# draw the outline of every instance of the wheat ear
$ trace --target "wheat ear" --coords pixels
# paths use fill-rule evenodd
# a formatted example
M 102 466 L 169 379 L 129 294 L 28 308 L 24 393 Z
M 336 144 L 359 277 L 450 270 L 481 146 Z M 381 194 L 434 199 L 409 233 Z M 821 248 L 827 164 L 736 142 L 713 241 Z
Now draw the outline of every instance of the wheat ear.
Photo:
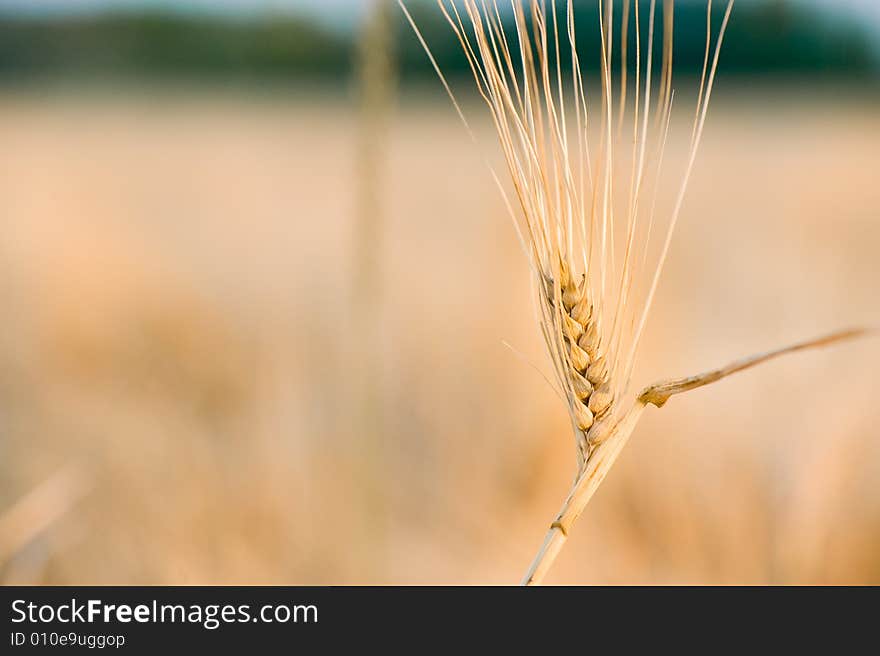
M 852 331 L 749 359 L 703 375 L 654 385 L 640 394 L 630 406 L 625 402 L 639 345 L 683 202 L 705 125 L 723 40 L 735 1 L 728 0 L 712 49 L 712 1 L 707 1 L 705 54 L 689 147 L 680 172 L 673 206 L 663 211 L 659 191 L 666 187 L 664 163 L 675 95 L 672 82 L 674 0 L 662 1 L 662 56 L 658 71 L 654 59 L 657 0 L 648 1 L 647 17 L 642 15 L 641 0 L 625 0 L 619 34 L 612 0 L 596 0 L 600 39 L 599 66 L 600 103 L 589 100 L 577 44 L 573 0 L 510 0 L 507 10 L 514 29 L 508 30 L 497 0 L 437 0 L 438 6 L 462 48 L 479 94 L 489 110 L 512 188 L 511 197 L 493 169 L 492 174 L 510 212 L 533 275 L 538 323 L 551 359 L 555 381 L 567 405 L 576 444 L 577 480 L 523 582 L 540 583 L 565 541 L 570 528 L 618 456 L 647 404 L 663 405 L 669 396 L 706 384 L 791 350 L 819 346 L 858 334 Z M 403 1 L 397 0 L 466 126 L 462 109 Z M 621 71 L 634 70 L 632 90 L 622 78 L 618 99 L 611 79 L 616 36 L 620 39 Z

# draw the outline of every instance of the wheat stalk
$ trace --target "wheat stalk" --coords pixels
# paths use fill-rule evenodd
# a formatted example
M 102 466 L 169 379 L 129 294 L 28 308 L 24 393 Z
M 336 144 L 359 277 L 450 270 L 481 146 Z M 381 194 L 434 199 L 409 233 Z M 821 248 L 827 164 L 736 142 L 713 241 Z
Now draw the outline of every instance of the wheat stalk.
M 712 0 L 707 0 L 705 53 L 688 149 L 675 178 L 677 189 L 670 207 L 663 207 L 662 192 L 669 187 L 667 147 L 675 98 L 672 76 L 674 0 L 663 1 L 660 67 L 653 59 L 658 30 L 657 0 L 651 0 L 644 12 L 641 1 L 624 0 L 619 35 L 613 1 L 596 0 L 601 47 L 598 54 L 599 101 L 592 100 L 576 40 L 573 0 L 510 0 L 505 5 L 514 27 L 507 31 L 499 0 L 437 0 L 438 6 L 462 47 L 479 93 L 488 108 L 505 163 L 512 193 L 508 193 L 498 174 L 492 170 L 533 273 L 538 323 L 552 362 L 557 390 L 566 401 L 577 448 L 576 480 L 523 582 L 540 583 L 564 543 L 573 524 L 619 455 L 648 403 L 661 407 L 669 397 L 712 382 L 782 354 L 855 336 L 858 331 L 837 334 L 738 362 L 706 374 L 653 385 L 627 403 L 636 355 L 699 150 L 724 38 L 735 0 L 727 0 L 718 32 L 713 31 Z M 403 1 L 398 1 L 465 125 L 468 120 Z M 620 44 L 620 88 L 617 94 L 612 77 L 616 38 Z M 632 66 L 634 76 L 629 89 L 626 72 Z
M 360 473 L 365 522 L 359 528 L 364 534 L 363 541 L 371 547 L 365 559 L 380 570 L 384 568 L 389 501 L 374 472 L 381 468 L 387 453 L 387 445 L 384 438 L 382 385 L 376 379 L 375 372 L 382 369 L 379 328 L 383 303 L 381 254 L 383 247 L 387 209 L 383 201 L 388 165 L 388 132 L 394 103 L 396 70 L 392 39 L 394 4 L 389 0 L 372 0 L 364 17 L 357 49 L 357 89 L 359 97 L 359 138 L 356 156 L 357 176 L 357 208 L 353 256 L 354 282 L 350 304 L 359 319 L 359 344 L 352 354 L 349 380 L 352 387 L 353 409 L 357 413 L 358 443 L 362 450 L 357 460 L 363 468 Z

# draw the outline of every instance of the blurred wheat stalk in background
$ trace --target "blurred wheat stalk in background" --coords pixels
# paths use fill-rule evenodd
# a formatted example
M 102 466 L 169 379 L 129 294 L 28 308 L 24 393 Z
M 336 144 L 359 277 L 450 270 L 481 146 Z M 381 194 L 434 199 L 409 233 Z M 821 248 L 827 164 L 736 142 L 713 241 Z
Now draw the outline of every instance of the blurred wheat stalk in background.
M 33 489 L 0 515 L 0 573 L 18 555 L 41 536 L 46 533 L 80 502 L 87 492 L 89 485 L 89 477 L 82 467 L 70 464 Z
M 673 178 L 677 191 L 670 207 L 663 207 L 659 194 L 670 185 L 666 149 L 676 93 L 672 85 L 674 17 L 674 0 L 663 1 L 661 37 L 657 37 L 657 1 L 651 0 L 645 17 L 639 1 L 624 0 L 618 23 L 613 2 L 598 1 L 600 101 L 593 100 L 577 44 L 573 2 L 552 0 L 510 1 L 515 29 L 509 35 L 497 0 L 438 0 L 438 6 L 460 43 L 495 127 L 513 191 L 510 195 L 493 169 L 492 174 L 502 193 L 533 274 L 538 323 L 552 362 L 556 392 L 566 403 L 577 445 L 577 475 L 572 489 L 522 582 L 540 584 L 565 542 L 573 524 L 614 463 L 647 405 L 663 406 L 669 397 L 710 383 L 783 354 L 861 335 L 863 331 L 848 331 L 749 358 L 701 375 L 655 384 L 631 400 L 630 384 L 639 346 L 699 149 L 723 41 L 735 1 L 727 1 L 720 26 L 714 30 L 712 1 L 707 2 L 705 51 L 688 151 Z M 466 126 L 467 122 L 451 88 L 403 1 L 398 1 Z M 619 88 L 613 74 L 618 24 L 620 60 Z M 658 72 L 653 57 L 658 38 L 662 55 Z M 635 73 L 631 86 L 627 78 L 631 64 Z
M 383 392 L 377 373 L 382 371 L 380 333 L 382 305 L 382 255 L 387 208 L 382 202 L 386 180 L 388 136 L 395 89 L 395 64 L 393 42 L 392 4 L 390 0 L 372 0 L 364 17 L 358 44 L 356 65 L 359 101 L 359 136 L 356 165 L 358 186 L 354 246 L 352 306 L 357 317 L 359 334 L 354 359 L 353 394 L 361 451 L 363 499 L 366 510 L 362 515 L 371 519 L 362 528 L 365 542 L 373 547 L 368 560 L 384 570 L 384 539 L 388 513 L 386 495 L 372 472 L 384 468 L 387 454 L 382 420 Z

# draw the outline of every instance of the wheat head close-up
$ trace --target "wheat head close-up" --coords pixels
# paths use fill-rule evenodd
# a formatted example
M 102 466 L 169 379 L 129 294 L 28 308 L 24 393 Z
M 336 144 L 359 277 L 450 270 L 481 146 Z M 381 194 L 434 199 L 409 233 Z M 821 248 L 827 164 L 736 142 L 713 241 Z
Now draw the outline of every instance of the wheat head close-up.
M 573 0 L 511 1 L 515 30 L 507 34 L 497 0 L 465 0 L 461 3 L 437 1 L 440 10 L 460 43 L 495 128 L 507 173 L 506 182 L 493 170 L 492 175 L 502 194 L 532 274 L 536 319 L 552 364 L 552 384 L 569 412 L 576 450 L 576 481 L 522 581 L 524 585 L 540 584 L 572 531 L 573 525 L 625 446 L 646 406 L 662 407 L 672 395 L 694 389 L 783 354 L 865 335 L 866 329 L 847 330 L 744 360 L 695 376 L 653 384 L 634 396 L 630 387 L 635 360 L 698 155 L 734 0 L 726 1 L 720 23 L 714 26 L 712 0 L 706 3 L 705 51 L 695 99 L 688 109 L 694 116 L 688 146 L 678 170 L 666 161 L 666 146 L 677 101 L 673 80 L 674 0 L 664 1 L 660 20 L 656 0 L 648 4 L 597 0 L 595 29 L 600 33 L 600 52 L 582 52 L 578 47 Z M 469 122 L 403 0 L 398 1 L 466 127 Z M 659 192 L 671 184 L 675 190 L 671 206 L 658 203 Z M 588 80 L 587 70 L 599 80 Z

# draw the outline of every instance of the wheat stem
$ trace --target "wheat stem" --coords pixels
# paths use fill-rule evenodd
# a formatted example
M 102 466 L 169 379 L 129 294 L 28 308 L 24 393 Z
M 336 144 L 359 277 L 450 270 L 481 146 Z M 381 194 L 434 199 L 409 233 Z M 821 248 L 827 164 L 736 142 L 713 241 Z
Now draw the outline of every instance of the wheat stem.
M 615 425 L 604 442 L 595 449 L 584 465 L 582 472 L 574 484 L 563 505 L 547 533 L 544 541 L 522 582 L 523 585 L 536 585 L 541 583 L 567 540 L 573 525 L 613 465 L 629 438 L 647 404 L 639 399 L 630 409 L 620 422 Z

